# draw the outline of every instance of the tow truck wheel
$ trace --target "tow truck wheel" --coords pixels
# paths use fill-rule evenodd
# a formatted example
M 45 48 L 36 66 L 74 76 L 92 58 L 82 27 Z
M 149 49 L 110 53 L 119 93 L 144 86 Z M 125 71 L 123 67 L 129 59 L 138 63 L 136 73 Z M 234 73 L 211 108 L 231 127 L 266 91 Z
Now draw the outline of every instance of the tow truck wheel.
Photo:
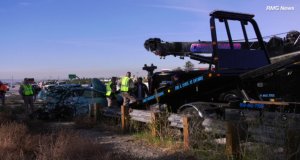
M 183 115 L 185 115 L 189 117 L 190 117 L 190 124 L 191 128 L 201 128 L 201 125 L 204 119 L 201 117 L 200 116 L 197 110 L 191 107 L 188 107 L 184 109 L 180 112 Z M 192 122 L 194 123 L 191 123 Z
M 203 134 L 204 128 L 202 125 L 202 123 L 204 119 L 201 117 L 200 116 L 198 112 L 195 108 L 191 107 L 187 107 L 180 112 L 182 115 L 186 115 L 190 117 L 189 124 L 189 128 L 190 138 L 195 140 L 196 139 L 203 138 Z M 197 145 L 197 141 L 192 141 L 191 144 L 192 146 L 196 147 Z
M 233 91 L 226 92 L 221 94 L 219 98 L 219 100 L 225 102 L 235 101 L 239 101 L 243 98 L 242 97 L 241 93 L 237 90 L 231 90 Z

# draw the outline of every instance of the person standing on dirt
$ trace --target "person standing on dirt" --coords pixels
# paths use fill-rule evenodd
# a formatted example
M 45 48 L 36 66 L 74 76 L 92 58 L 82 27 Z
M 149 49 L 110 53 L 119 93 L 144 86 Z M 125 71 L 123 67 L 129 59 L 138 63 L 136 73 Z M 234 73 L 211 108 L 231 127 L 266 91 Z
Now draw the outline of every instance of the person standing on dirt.
M 0 81 L 0 97 L 2 101 L 2 106 L 6 105 L 5 104 L 5 95 L 8 89 L 6 85 L 1 82 L 3 81 Z
M 126 105 L 128 100 L 130 100 L 129 104 L 137 102 L 136 101 L 135 97 L 131 95 L 133 91 L 134 86 L 133 82 L 131 78 L 131 72 L 127 72 L 125 76 L 121 78 L 120 89 L 123 99 L 123 105 Z
M 34 99 L 33 100 L 34 94 L 34 89 L 30 83 L 29 82 L 27 78 L 25 78 L 24 81 L 24 83 L 20 86 L 19 93 L 22 97 L 24 101 L 25 108 L 27 113 L 31 114 L 33 111 L 34 107 L 33 103 Z M 30 109 L 29 107 L 30 105 Z
M 112 77 L 110 83 L 109 81 L 106 85 L 106 95 L 107 99 L 108 107 L 110 107 L 114 104 L 116 104 L 116 100 L 117 84 L 117 79 L 116 77 Z
M 33 102 L 35 102 L 38 95 L 41 90 L 41 88 L 37 85 L 32 85 L 32 87 L 34 91 Z
M 149 94 L 147 86 L 143 83 L 143 79 L 144 78 L 140 77 L 137 79 L 137 83 L 135 85 L 135 93 L 134 91 L 135 96 L 139 102 L 140 101 L 142 100 L 146 97 L 145 96 Z

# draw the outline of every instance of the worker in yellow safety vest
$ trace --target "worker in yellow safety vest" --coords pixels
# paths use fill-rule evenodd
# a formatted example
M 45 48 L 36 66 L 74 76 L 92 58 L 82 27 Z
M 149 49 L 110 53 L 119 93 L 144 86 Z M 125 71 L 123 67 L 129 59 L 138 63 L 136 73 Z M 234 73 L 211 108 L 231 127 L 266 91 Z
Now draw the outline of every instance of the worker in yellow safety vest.
M 20 86 L 19 93 L 22 97 L 24 101 L 24 105 L 27 113 L 30 114 L 33 112 L 34 107 L 33 102 L 34 90 L 32 86 L 29 82 L 27 78 L 25 78 L 24 81 L 24 83 Z M 30 109 L 29 107 L 30 105 Z
M 110 83 L 109 81 L 106 85 L 106 95 L 107 99 L 108 107 L 110 107 L 114 105 L 116 105 L 116 101 L 117 101 L 116 97 L 117 85 L 117 79 L 116 77 L 112 77 Z
M 121 78 L 120 87 L 121 94 L 123 98 L 123 105 L 126 105 L 128 100 L 129 100 L 129 104 L 136 102 L 136 98 L 131 95 L 133 91 L 134 86 L 133 82 L 131 78 L 131 72 L 127 72 L 126 76 L 125 76 Z

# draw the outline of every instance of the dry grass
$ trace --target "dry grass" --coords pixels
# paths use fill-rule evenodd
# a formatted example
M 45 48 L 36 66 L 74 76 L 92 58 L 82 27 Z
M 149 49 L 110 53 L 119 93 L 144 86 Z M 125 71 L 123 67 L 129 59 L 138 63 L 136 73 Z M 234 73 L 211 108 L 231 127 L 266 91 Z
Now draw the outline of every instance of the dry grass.
M 11 123 L 0 124 L 0 155 L 1 159 L 12 160 L 27 159 L 50 160 L 62 160 L 60 159 L 68 160 L 75 159 L 79 160 L 84 159 L 110 159 L 114 160 L 133 159 L 132 157 L 118 153 L 114 153 L 108 150 L 101 145 L 93 142 L 92 140 L 81 136 L 80 134 L 74 131 L 70 130 L 62 130 L 56 133 L 40 134 L 34 135 L 30 134 L 25 124 Z
M 74 119 L 75 125 L 77 128 L 83 128 L 87 129 L 95 127 L 97 124 L 97 122 L 93 119 L 89 117 L 85 116 L 87 117 L 76 117 L 78 118 Z
M 0 124 L 10 122 L 13 120 L 13 113 L 11 109 L 4 107 L 0 107 Z
M 155 145 L 153 146 L 164 148 L 168 148 L 168 150 L 177 150 L 181 148 L 182 148 L 181 134 L 179 130 L 177 129 L 172 129 L 167 119 L 169 115 L 170 114 L 166 113 L 164 114 L 158 114 L 154 123 L 145 124 L 140 122 L 134 121 L 130 121 L 130 124 L 131 130 L 135 132 L 135 137 L 139 139 L 145 140 L 151 145 Z
M 28 153 L 27 155 L 31 157 L 30 153 L 32 150 L 33 145 L 32 142 L 34 141 L 28 134 L 28 132 L 27 128 L 24 124 L 12 123 L 4 123 L 0 125 L 0 157 L 4 159 L 26 159 L 26 155 L 25 154 Z
M 123 157 L 117 154 L 116 153 L 117 156 L 113 155 L 115 154 L 110 153 L 104 148 L 101 145 L 94 143 L 90 140 L 82 137 L 77 133 L 73 131 L 61 131 L 57 134 L 52 134 L 47 136 L 42 139 L 41 138 L 40 144 L 37 151 L 37 156 L 36 158 L 40 160 L 54 160 L 67 159 L 65 160 L 72 159 L 118 159 Z

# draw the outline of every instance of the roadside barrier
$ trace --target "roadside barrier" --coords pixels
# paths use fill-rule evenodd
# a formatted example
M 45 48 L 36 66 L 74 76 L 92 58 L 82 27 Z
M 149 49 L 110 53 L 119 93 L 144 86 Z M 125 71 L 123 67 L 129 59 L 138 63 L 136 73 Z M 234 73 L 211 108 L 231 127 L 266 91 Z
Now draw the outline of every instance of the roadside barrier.
M 226 109 L 226 120 L 221 120 L 225 129 L 223 134 L 226 136 L 225 153 L 230 157 L 237 159 L 242 159 L 241 143 L 247 140 L 272 145 L 280 145 L 285 146 L 286 159 L 295 160 L 299 158 L 300 129 L 299 126 L 300 115 L 298 114 L 276 112 L 272 113 L 266 112 L 263 116 L 259 116 L 260 112 L 254 111 L 244 111 L 242 114 L 249 118 L 238 118 L 241 113 L 240 110 L 230 109 Z M 117 118 L 121 118 L 121 128 L 123 133 L 127 133 L 130 121 L 136 121 L 151 124 L 159 123 L 159 117 L 162 113 L 158 111 L 141 110 L 133 109 L 129 109 L 125 106 L 121 106 L 121 108 L 103 108 L 98 104 L 94 104 L 90 106 L 90 117 L 95 121 L 100 118 L 100 116 Z M 185 150 L 191 149 L 191 128 L 190 123 L 192 117 L 172 113 L 164 120 L 168 122 L 170 127 L 181 129 L 183 134 L 183 146 Z M 203 126 L 209 128 L 211 124 L 215 124 L 214 120 L 208 118 L 203 121 Z M 156 127 L 151 127 L 151 133 L 153 136 L 157 136 L 159 132 Z M 292 121 L 285 121 L 284 117 L 289 117 Z

